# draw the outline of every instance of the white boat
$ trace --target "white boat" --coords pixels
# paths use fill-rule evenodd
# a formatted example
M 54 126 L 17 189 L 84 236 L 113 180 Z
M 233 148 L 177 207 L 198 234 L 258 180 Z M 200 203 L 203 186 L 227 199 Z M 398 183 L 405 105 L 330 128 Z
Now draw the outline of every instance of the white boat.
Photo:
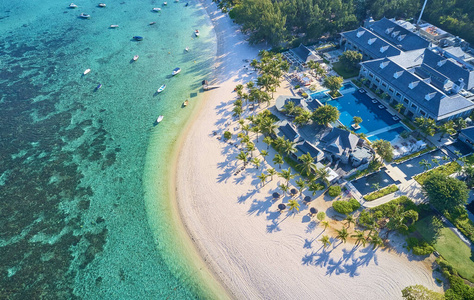
M 139 56 L 140 55 L 136 55 L 133 57 L 133 61 L 134 61 L 138 60 Z
M 174 76 L 181 72 L 181 69 L 180 68 L 176 68 L 172 71 L 172 75 Z
M 79 17 L 81 18 L 88 19 L 90 18 L 90 15 L 89 14 L 81 13 Z
M 163 2 L 163 5 L 167 5 L 167 2 Z
M 200 34 L 199 30 L 197 29 L 196 28 L 195 32 L 194 32 L 196 37 L 198 37 Z
M 157 118 L 156 122 L 159 123 L 163 120 L 164 116 L 162 115 L 161 115 Z
M 186 52 L 189 52 L 189 48 L 187 46 L 185 49 Z
M 161 93 L 166 87 L 166 86 L 164 83 L 157 91 L 157 93 Z
M 118 25 L 110 25 L 110 28 L 117 28 L 120 26 Z
M 99 3 L 98 6 L 101 7 L 106 7 L 106 4 L 104 3 Z
M 176 3 L 177 3 L 180 1 L 178 0 L 173 1 Z
M 76 4 L 72 3 L 67 7 L 75 9 L 76 8 L 78 7 Z
M 160 12 L 161 10 L 161 8 L 153 8 L 152 10 L 155 12 Z
M 87 69 L 83 72 L 83 76 L 84 75 L 88 74 L 91 70 L 92 69 Z

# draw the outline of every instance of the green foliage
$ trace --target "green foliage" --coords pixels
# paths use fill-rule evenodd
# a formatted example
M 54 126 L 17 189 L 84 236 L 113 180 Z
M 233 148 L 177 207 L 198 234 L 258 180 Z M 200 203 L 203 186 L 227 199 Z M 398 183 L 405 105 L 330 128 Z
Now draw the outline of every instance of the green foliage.
M 339 213 L 347 215 L 351 213 L 360 208 L 360 203 L 355 199 L 353 198 L 348 201 L 334 201 L 332 205 L 333 209 Z
M 324 78 L 324 80 L 323 85 L 331 91 L 329 92 L 333 95 L 335 95 L 342 86 L 343 80 L 343 78 L 338 76 L 328 76 Z
M 456 162 L 452 162 L 445 165 L 439 167 L 428 172 L 423 173 L 418 175 L 414 177 L 417 182 L 421 185 L 423 185 L 426 180 L 429 176 L 435 172 L 441 173 L 447 176 L 452 174 L 461 170 L 461 166 Z
M 355 77 L 359 74 L 359 70 L 357 68 L 351 69 L 346 69 L 342 62 L 339 61 L 332 64 L 332 67 L 335 72 L 344 79 L 347 79 Z M 361 84 L 360 81 L 358 86 L 360 87 Z
M 330 186 L 328 190 L 328 192 L 329 196 L 334 197 L 339 196 L 341 193 L 341 187 L 339 186 Z
M 316 217 L 319 221 L 323 221 L 326 217 L 326 216 L 325 212 L 321 212 L 323 211 L 319 212 L 318 212 L 316 216 Z
M 461 208 L 465 210 L 464 206 L 467 202 L 468 196 L 468 190 L 465 183 L 455 178 L 450 177 L 444 173 L 435 171 L 430 173 L 421 186 L 428 197 L 431 205 L 432 205 L 441 212 L 447 212 L 451 213 L 455 212 L 457 208 Z
M 327 126 L 328 124 L 336 121 L 339 119 L 340 113 L 336 107 L 329 105 L 324 105 L 322 106 L 317 108 L 313 113 L 312 119 L 319 125 L 323 125 Z
M 385 188 L 374 192 L 367 195 L 363 197 L 366 201 L 372 201 L 376 199 L 380 198 L 384 196 L 395 192 L 399 190 L 397 186 L 396 185 L 392 185 Z
M 466 284 L 460 277 L 456 276 L 450 276 L 449 278 L 450 288 L 445 292 L 445 296 L 447 300 L 456 299 L 474 299 L 474 288 Z
M 407 243 L 407 248 L 408 250 L 412 250 L 413 254 L 418 255 L 428 255 L 434 252 L 434 248 L 425 241 L 423 241 L 415 237 L 410 237 L 406 239 Z
M 348 50 L 347 49 L 339 58 L 339 60 L 342 64 L 346 70 L 358 69 L 358 64 L 362 59 L 362 54 L 356 51 Z
M 441 294 L 430 290 L 424 286 L 420 285 L 415 285 L 413 286 L 409 286 L 403 289 L 402 292 L 402 297 L 407 300 L 442 300 L 446 298 Z
M 224 135 L 224 139 L 227 140 L 231 139 L 232 137 L 232 133 L 228 131 L 225 131 L 223 137 Z
M 383 165 L 383 163 L 376 159 L 370 161 L 367 169 L 357 171 L 357 172 L 346 179 L 349 181 L 350 181 L 376 171 L 380 169 Z
M 385 140 L 376 140 L 376 141 L 372 143 L 373 148 L 374 148 L 378 155 L 380 155 L 385 161 L 390 162 L 393 160 L 393 147 L 392 147 L 390 142 Z

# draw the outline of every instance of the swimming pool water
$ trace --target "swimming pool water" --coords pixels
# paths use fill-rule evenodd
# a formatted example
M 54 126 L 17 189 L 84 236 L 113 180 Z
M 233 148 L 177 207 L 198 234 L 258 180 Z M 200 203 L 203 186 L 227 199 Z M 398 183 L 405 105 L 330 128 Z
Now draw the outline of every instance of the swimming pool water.
M 358 133 L 362 133 L 366 134 L 367 138 L 372 141 L 382 139 L 390 141 L 397 137 L 406 128 L 397 120 L 393 120 L 393 116 L 387 111 L 385 107 L 379 108 L 380 102 L 373 103 L 371 98 L 365 93 L 362 93 L 350 83 L 345 83 L 341 89 L 343 96 L 333 100 L 324 92 L 319 92 L 311 95 L 312 99 L 317 99 L 322 103 L 331 105 L 337 107 L 340 112 L 340 116 L 339 121 L 348 128 L 351 128 L 353 117 L 357 116 L 361 117 L 363 121 L 359 124 L 360 128 L 354 132 Z

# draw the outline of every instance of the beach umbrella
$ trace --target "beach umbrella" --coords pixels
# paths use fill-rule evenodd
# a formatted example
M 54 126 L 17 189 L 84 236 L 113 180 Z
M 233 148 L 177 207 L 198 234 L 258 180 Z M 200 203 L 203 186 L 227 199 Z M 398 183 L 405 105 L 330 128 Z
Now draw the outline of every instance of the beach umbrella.
M 310 196 L 305 196 L 304 198 L 304 202 L 311 202 L 312 200 Z
M 292 195 L 295 195 L 299 192 L 294 188 L 292 188 L 290 191 Z
M 314 215 L 315 214 L 319 211 L 315 208 L 313 207 L 310 208 L 310 213 Z
M 280 196 L 280 194 L 276 192 L 275 191 L 272 195 L 274 199 L 278 199 Z
M 278 205 L 278 209 L 281 211 L 283 211 L 286 207 L 286 205 L 281 203 L 281 204 Z

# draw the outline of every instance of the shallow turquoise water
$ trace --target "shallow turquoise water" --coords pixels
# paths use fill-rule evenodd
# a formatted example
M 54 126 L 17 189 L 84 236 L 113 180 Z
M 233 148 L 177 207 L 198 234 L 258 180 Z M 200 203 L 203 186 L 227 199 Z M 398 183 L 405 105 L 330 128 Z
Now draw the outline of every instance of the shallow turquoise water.
M 2 204 L 0 211 L 0 294 L 20 299 L 44 296 L 48 298 L 179 299 L 204 297 L 188 270 L 176 269 L 172 261 L 181 259 L 152 233 L 145 208 L 142 178 L 145 168 L 145 158 L 150 136 L 163 138 L 164 143 L 154 143 L 152 151 L 165 150 L 156 163 L 156 176 L 166 181 L 165 166 L 171 144 L 200 98 L 200 81 L 209 76 L 216 51 L 215 37 L 208 18 L 196 2 L 182 3 L 169 2 L 165 8 L 157 1 L 115 1 L 107 3 L 107 8 L 98 8 L 95 1 L 77 1 L 78 9 L 67 9 L 68 1 L 0 1 L 0 152 L 0 197 Z M 164 82 L 168 88 L 159 96 L 154 92 Z M 164 121 L 156 127 L 152 124 L 159 115 L 165 115 Z M 184 70 L 176 77 L 169 76 L 176 66 Z M 82 20 L 77 17 L 82 12 L 92 15 L 90 20 Z M 133 35 L 144 36 L 143 42 L 131 41 Z M 190 106 L 184 109 L 180 106 L 185 99 L 190 99 Z M 198 27 L 201 32 L 200 38 L 194 38 L 193 32 Z M 152 7 L 162 7 L 162 13 L 151 12 Z M 166 224 L 167 220 L 153 219 L 152 223 Z M 131 63 L 133 55 L 140 55 L 138 61 Z M 92 72 L 82 77 L 83 71 L 89 68 Z M 120 28 L 110 29 L 110 24 L 118 24 Z M 102 89 L 94 90 L 100 82 Z

